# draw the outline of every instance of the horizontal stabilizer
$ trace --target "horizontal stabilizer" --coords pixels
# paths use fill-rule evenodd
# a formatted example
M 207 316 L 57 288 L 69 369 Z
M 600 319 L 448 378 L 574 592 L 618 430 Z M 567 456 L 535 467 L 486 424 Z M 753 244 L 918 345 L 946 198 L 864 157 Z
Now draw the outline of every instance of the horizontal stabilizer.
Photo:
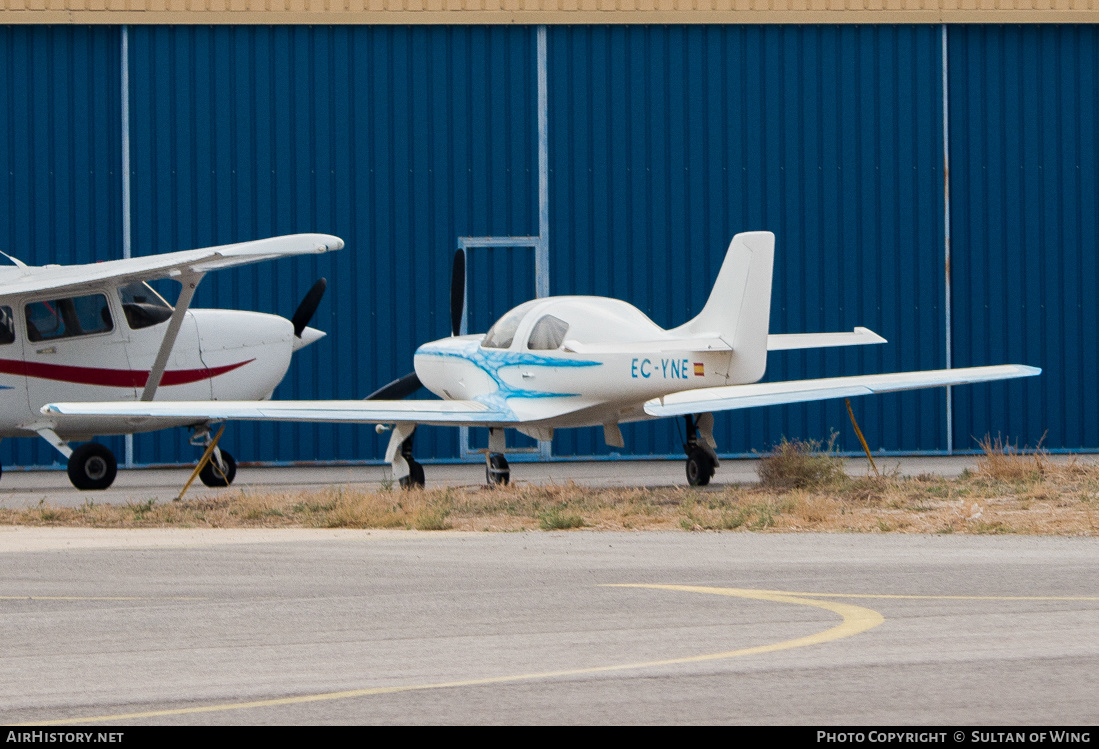
M 999 365 L 993 366 L 844 377 L 715 387 L 682 392 L 646 402 L 643 409 L 651 417 L 664 417 L 849 397 L 924 388 L 969 384 L 1037 375 L 1042 371 L 1038 368 L 1021 365 Z
M 887 343 L 886 339 L 864 327 L 855 327 L 852 332 L 797 334 L 772 334 L 767 337 L 767 351 L 807 349 L 878 344 Z

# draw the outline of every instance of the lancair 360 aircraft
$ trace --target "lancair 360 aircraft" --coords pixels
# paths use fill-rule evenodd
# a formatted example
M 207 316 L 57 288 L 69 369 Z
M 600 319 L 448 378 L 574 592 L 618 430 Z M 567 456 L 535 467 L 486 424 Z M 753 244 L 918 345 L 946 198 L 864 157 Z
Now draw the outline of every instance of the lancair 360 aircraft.
M 412 456 L 412 435 L 418 425 L 487 427 L 486 477 L 489 483 L 506 483 L 510 476 L 503 431 L 509 427 L 536 439 L 549 440 L 557 428 L 602 426 L 607 444 L 622 447 L 621 423 L 666 417 L 684 417 L 687 426 L 686 471 L 690 485 L 707 485 L 718 463 L 713 435 L 713 412 L 719 411 L 1038 375 L 1039 368 L 1007 365 L 784 382 L 757 383 L 764 375 L 768 351 L 882 343 L 885 339 L 862 327 L 848 333 L 768 335 L 774 243 L 771 232 L 750 232 L 734 236 L 708 300 L 697 317 L 674 329 L 664 331 L 637 308 L 619 300 L 581 296 L 548 297 L 529 301 L 504 314 L 485 335 L 458 335 L 464 304 L 464 255 L 456 254 L 452 288 L 452 337 L 422 345 L 415 354 L 415 371 L 360 401 L 182 402 L 113 404 L 57 403 L 42 408 L 50 419 L 132 418 L 136 422 L 159 425 L 163 420 L 265 420 L 372 423 L 393 426 L 386 456 L 402 486 L 424 485 L 424 469 Z M 400 401 L 423 384 L 442 400 Z
M 91 441 L 73 448 L 68 445 L 98 435 L 127 434 L 175 426 L 192 426 L 196 445 L 210 442 L 209 422 L 193 417 L 138 423 L 127 417 L 59 420 L 41 412 L 43 404 L 66 399 L 93 401 L 258 400 L 269 398 L 286 373 L 292 353 L 326 335 L 306 326 L 324 293 L 324 278 L 317 282 L 303 300 L 291 320 L 255 312 L 188 309 L 196 288 L 207 272 L 272 259 L 341 249 L 344 241 L 328 234 L 300 234 L 207 248 L 84 265 L 31 267 L 6 255 L 15 265 L 0 268 L 0 437 L 40 436 L 66 457 L 69 477 L 78 489 L 106 489 L 116 476 L 116 459 L 106 446 Z M 235 462 L 229 452 L 215 448 L 213 460 L 200 476 L 209 485 L 228 485 L 235 473 Z M 170 278 L 181 283 L 180 296 L 173 307 L 146 282 Z

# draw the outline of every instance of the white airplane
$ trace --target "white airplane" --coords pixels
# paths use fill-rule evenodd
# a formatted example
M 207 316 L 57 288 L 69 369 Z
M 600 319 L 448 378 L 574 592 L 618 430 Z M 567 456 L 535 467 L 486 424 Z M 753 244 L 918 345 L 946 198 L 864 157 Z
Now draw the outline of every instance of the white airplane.
M 535 299 L 506 312 L 485 335 L 458 335 L 464 304 L 464 255 L 456 254 L 452 286 L 452 337 L 422 345 L 415 353 L 414 372 L 386 386 L 364 400 L 243 402 L 53 403 L 41 409 L 52 419 L 128 418 L 149 425 L 180 419 L 373 423 L 393 430 L 385 456 L 403 487 L 424 485 L 424 469 L 412 456 L 412 436 L 418 425 L 487 427 L 486 477 L 490 484 L 509 482 L 510 472 L 505 455 L 505 429 L 512 428 L 535 439 L 549 440 L 557 428 L 602 426 L 607 445 L 624 447 L 619 424 L 663 417 L 683 417 L 687 423 L 686 472 L 690 485 L 707 485 L 719 463 L 712 431 L 715 411 L 990 381 L 1038 375 L 1041 370 L 1019 364 L 783 382 L 757 383 L 764 376 L 768 351 L 884 343 L 884 339 L 863 327 L 848 333 L 768 335 L 774 243 L 771 232 L 750 232 L 734 236 L 707 302 L 695 319 L 666 331 L 629 303 L 601 297 L 567 296 Z M 400 400 L 423 385 L 442 400 Z
M 91 441 L 73 448 L 68 445 L 98 435 L 129 434 L 174 426 L 192 426 L 194 444 L 210 444 L 209 423 L 192 417 L 143 424 L 126 417 L 58 420 L 42 413 L 42 405 L 59 400 L 160 402 L 167 399 L 256 401 L 270 397 L 288 369 L 292 353 L 326 335 L 307 326 L 326 288 L 322 278 L 307 294 L 291 320 L 255 312 L 188 309 L 196 288 L 207 272 L 272 259 L 341 249 L 344 241 L 328 234 L 300 234 L 207 248 L 83 265 L 32 267 L 1 252 L 14 266 L 0 268 L 0 438 L 41 436 L 67 459 L 68 475 L 77 489 L 105 489 L 114 481 L 118 462 L 106 446 Z M 235 460 L 219 447 L 201 477 L 209 485 L 228 485 L 235 474 Z M 173 307 L 146 282 L 170 278 L 182 284 L 178 299 Z

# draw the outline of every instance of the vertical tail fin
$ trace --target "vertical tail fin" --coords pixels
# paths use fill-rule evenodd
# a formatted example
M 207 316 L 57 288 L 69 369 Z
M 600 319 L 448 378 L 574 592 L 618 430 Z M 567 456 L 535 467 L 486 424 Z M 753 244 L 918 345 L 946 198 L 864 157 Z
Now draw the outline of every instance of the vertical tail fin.
M 700 315 L 671 332 L 687 337 L 720 337 L 733 348 L 733 356 L 728 377 L 730 383 L 745 383 L 758 381 L 765 374 L 766 364 L 775 237 L 770 231 L 738 233 L 733 237 L 711 293 Z

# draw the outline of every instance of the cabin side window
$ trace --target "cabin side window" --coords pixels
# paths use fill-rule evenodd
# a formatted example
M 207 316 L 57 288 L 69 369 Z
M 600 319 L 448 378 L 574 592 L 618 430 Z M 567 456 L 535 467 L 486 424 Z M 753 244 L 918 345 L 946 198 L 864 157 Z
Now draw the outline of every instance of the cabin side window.
M 12 308 L 7 306 L 0 306 L 0 345 L 9 344 L 13 343 L 15 339 L 15 323 Z
M 529 337 L 527 347 L 531 350 L 554 350 L 560 348 L 570 326 L 564 321 L 551 315 L 545 315 L 535 324 Z
M 113 330 L 113 324 L 106 296 L 102 294 L 93 294 L 85 296 L 36 302 L 26 305 L 25 310 L 28 339 L 33 342 L 109 332 Z
M 119 288 L 118 292 L 127 323 L 131 329 L 135 330 L 153 326 L 169 319 L 173 313 L 173 309 L 164 298 L 144 282 L 138 281 Z

